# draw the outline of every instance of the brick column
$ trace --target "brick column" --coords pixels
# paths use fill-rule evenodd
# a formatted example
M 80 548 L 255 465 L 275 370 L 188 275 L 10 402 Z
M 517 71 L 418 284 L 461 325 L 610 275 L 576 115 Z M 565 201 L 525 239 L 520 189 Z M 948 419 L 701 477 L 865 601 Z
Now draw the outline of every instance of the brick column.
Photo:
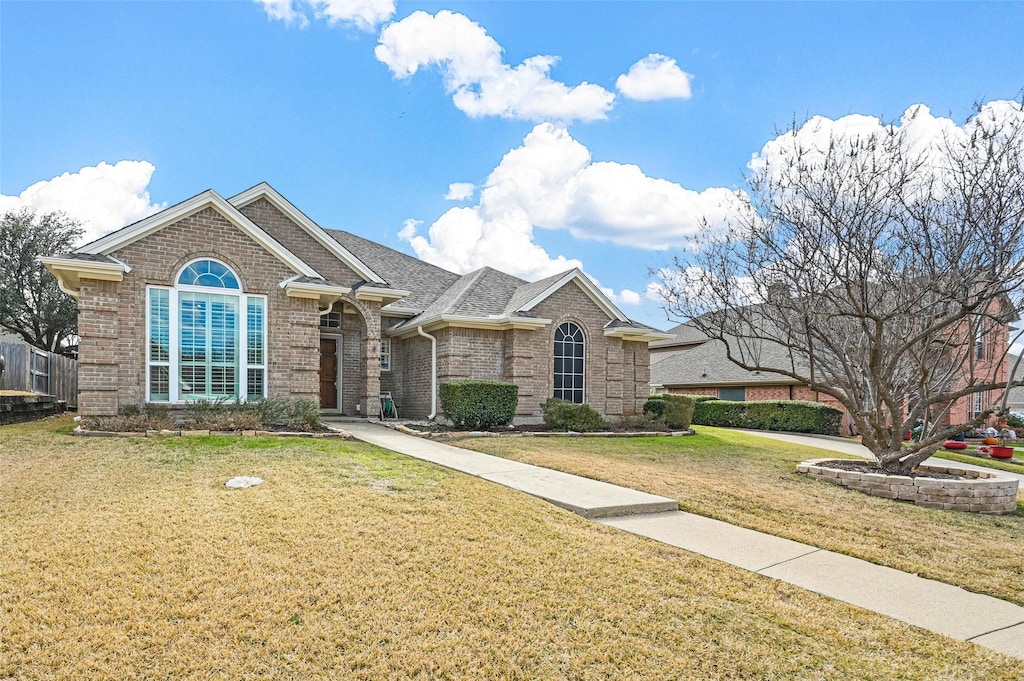
M 97 416 L 116 415 L 119 409 L 118 390 L 119 362 L 118 358 L 119 332 L 118 306 L 119 300 L 119 282 L 82 279 L 78 301 L 79 318 L 78 323 L 80 340 L 79 357 L 78 411 L 81 416 Z
M 363 357 L 363 380 L 362 411 L 367 418 L 380 416 L 380 350 L 381 328 L 380 303 L 371 301 L 359 301 L 356 306 L 362 315 L 366 330 L 366 336 L 362 347 Z

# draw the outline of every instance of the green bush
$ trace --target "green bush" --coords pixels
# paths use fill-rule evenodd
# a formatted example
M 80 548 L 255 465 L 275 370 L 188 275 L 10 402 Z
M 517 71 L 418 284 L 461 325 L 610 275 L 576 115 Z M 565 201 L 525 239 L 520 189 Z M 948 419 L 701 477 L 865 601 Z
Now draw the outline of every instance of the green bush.
M 518 398 L 518 385 L 496 381 L 468 380 L 458 380 L 440 383 L 440 401 L 443 412 L 457 428 L 483 429 L 510 424 L 515 416 Z
M 711 398 L 698 401 L 695 408 L 692 422 L 696 425 L 810 433 L 830 435 L 839 435 L 843 412 L 822 403 L 795 401 L 757 401 L 735 402 Z
M 555 398 L 550 398 L 542 404 L 543 417 L 545 425 L 553 430 L 580 432 L 590 432 L 605 429 L 607 425 L 599 413 L 585 404 L 578 404 Z
M 670 428 L 681 430 L 689 429 L 691 424 L 696 402 L 692 397 L 678 394 L 667 394 L 663 396 L 666 406 L 663 417 L 665 424 Z
M 654 395 L 645 402 L 643 406 L 643 414 L 655 419 L 661 418 L 664 414 L 666 407 L 666 402 L 661 395 Z

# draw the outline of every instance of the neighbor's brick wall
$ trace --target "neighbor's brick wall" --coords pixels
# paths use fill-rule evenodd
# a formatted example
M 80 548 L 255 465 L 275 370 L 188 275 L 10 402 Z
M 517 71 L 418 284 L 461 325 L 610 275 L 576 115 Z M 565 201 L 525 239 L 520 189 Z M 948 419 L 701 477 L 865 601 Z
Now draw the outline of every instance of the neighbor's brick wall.
M 304 230 L 292 221 L 263 197 L 240 208 L 241 212 L 294 254 L 330 281 L 345 286 L 352 286 L 363 279 L 327 250 Z
M 170 286 L 182 265 L 196 258 L 211 257 L 223 261 L 238 273 L 245 293 L 267 295 L 268 347 L 267 392 L 269 396 L 319 399 L 319 320 L 316 301 L 288 298 L 279 283 L 295 273 L 253 241 L 212 208 L 207 208 L 111 254 L 130 265 L 132 269 L 119 283 L 84 280 L 78 304 L 83 322 L 80 361 L 85 368 L 80 379 L 80 407 L 83 415 L 115 414 L 120 407 L 141 404 L 145 399 L 145 294 L 147 284 Z

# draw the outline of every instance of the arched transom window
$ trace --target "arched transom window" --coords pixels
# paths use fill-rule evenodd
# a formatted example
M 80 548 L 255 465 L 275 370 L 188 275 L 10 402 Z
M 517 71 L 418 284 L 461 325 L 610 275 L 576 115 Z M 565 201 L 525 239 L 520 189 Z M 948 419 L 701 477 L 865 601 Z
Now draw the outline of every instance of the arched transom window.
M 556 329 L 554 339 L 554 389 L 553 393 L 554 397 L 580 404 L 584 403 L 585 347 L 585 339 L 582 329 L 574 322 L 565 322 Z
M 150 402 L 183 402 L 204 399 L 248 399 L 265 396 L 266 377 L 266 297 L 243 294 L 237 275 L 223 263 L 212 259 L 199 259 L 186 264 L 179 273 L 174 287 L 149 286 L 147 292 L 147 395 Z

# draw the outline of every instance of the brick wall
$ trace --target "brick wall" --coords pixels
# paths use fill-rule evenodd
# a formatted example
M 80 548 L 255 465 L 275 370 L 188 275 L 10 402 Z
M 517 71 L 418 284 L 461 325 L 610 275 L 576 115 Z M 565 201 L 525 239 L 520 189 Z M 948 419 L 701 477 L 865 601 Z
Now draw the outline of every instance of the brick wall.
M 267 295 L 268 349 L 267 395 L 294 398 L 319 398 L 319 320 L 316 301 L 288 298 L 278 284 L 295 273 L 211 208 L 206 208 L 112 254 L 132 267 L 120 283 L 83 280 L 79 299 L 82 371 L 79 392 L 79 407 L 83 415 L 115 414 L 120 407 L 145 402 L 145 312 L 147 284 L 170 286 L 181 267 L 195 258 L 210 257 L 224 262 L 238 274 L 245 293 Z
M 346 266 L 305 231 L 276 208 L 266 198 L 260 198 L 239 209 L 242 213 L 324 277 L 333 282 L 345 286 L 352 286 L 362 280 L 360 276 Z

